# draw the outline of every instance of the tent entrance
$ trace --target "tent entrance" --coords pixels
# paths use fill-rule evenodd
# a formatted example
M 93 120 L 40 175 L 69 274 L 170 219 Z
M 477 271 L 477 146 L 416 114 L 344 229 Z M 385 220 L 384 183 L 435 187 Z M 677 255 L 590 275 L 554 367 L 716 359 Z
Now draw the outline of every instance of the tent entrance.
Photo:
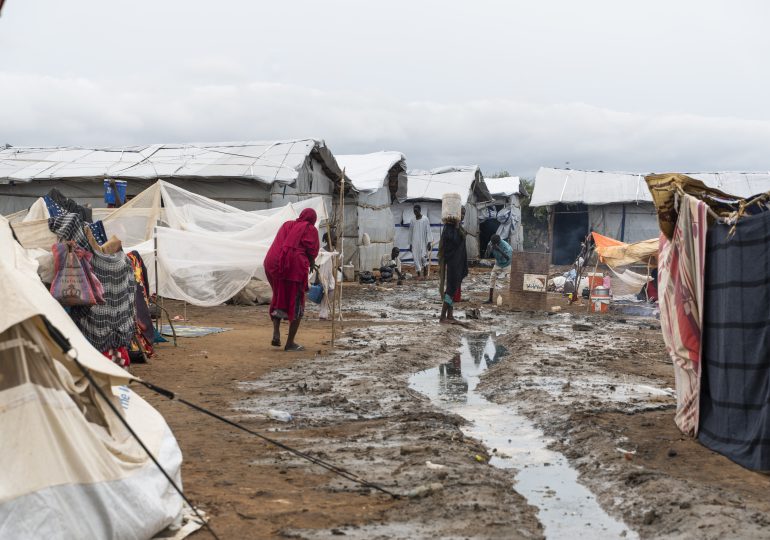
M 556 204 L 553 209 L 554 213 L 552 247 L 552 263 L 558 265 L 568 265 L 573 263 L 580 252 L 582 242 L 588 234 L 589 221 L 587 204 Z

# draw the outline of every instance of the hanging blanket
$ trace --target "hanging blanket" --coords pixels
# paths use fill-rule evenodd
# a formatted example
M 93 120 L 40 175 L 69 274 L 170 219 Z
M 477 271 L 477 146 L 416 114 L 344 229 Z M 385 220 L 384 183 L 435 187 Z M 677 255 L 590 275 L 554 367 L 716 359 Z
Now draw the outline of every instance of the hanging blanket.
M 104 304 L 88 307 L 73 307 L 69 313 L 83 334 L 96 349 L 102 352 L 128 347 L 136 329 L 134 304 L 136 283 L 132 266 L 124 252 L 120 251 L 114 254 L 105 254 L 95 251 L 91 260 L 94 273 L 104 288 Z M 68 213 L 48 220 L 49 228 L 62 240 L 74 240 L 79 246 L 91 250 L 90 245 L 85 233 L 83 220 L 79 214 Z
M 71 314 L 82 333 L 97 350 L 104 352 L 110 349 L 128 348 L 136 331 L 135 310 L 135 290 L 137 285 L 132 266 L 125 253 L 121 252 L 113 254 L 94 253 L 92 263 L 95 274 L 104 287 L 105 304 L 93 306 L 88 309 L 73 309 Z
M 686 194 L 682 201 L 671 241 L 662 234 L 660 238 L 659 265 L 659 296 L 661 327 L 666 347 L 674 366 L 677 397 L 676 424 L 683 433 L 694 436 L 698 433 L 701 362 L 701 338 L 707 215 L 706 204 Z
M 708 234 L 706 265 L 702 380 L 699 441 L 707 447 L 724 455 L 743 466 L 755 470 L 770 471 L 770 212 L 739 220 L 733 237 L 729 238 L 730 225 L 712 224 Z

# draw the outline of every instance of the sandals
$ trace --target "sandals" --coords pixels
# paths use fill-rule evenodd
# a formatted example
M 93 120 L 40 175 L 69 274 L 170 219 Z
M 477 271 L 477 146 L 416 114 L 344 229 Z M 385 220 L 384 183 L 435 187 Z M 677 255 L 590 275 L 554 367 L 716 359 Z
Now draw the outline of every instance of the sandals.
M 306 350 L 303 346 L 295 343 L 291 345 L 287 344 L 284 349 L 285 351 L 290 352 L 298 352 Z
M 280 338 L 276 339 L 277 338 L 273 338 L 271 342 L 271 346 L 277 347 L 281 347 Z

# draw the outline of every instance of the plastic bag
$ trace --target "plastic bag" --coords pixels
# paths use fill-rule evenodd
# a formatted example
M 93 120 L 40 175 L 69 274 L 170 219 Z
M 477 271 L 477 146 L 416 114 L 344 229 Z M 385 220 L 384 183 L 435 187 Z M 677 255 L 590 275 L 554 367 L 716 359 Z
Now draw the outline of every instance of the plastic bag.
M 72 240 L 64 243 L 57 243 L 52 246 L 52 252 L 54 259 L 54 277 L 50 290 L 52 295 L 64 306 L 89 306 L 97 303 L 89 273 L 84 268 L 81 258 L 77 252 L 78 248 Z

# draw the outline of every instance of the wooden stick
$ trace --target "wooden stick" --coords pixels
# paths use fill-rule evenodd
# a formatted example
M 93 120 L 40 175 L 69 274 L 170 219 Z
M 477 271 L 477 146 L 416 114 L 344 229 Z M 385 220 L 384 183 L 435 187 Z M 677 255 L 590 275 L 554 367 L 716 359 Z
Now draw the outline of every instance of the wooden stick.
M 588 280 L 589 288 L 589 295 L 588 310 L 586 311 L 590 312 L 591 308 L 591 302 L 592 294 L 591 279 L 590 276 Z M 596 264 L 594 270 L 594 274 L 596 273 L 600 259 L 600 258 L 597 251 L 596 254 Z
M 333 297 L 330 302 L 328 294 L 328 288 L 324 290 L 325 296 L 325 300 L 328 304 L 330 303 L 331 327 L 331 345 L 334 346 L 335 336 L 335 302 Z M 332 232 L 331 230 L 329 214 L 325 205 L 325 201 L 323 201 L 326 218 L 327 237 L 330 250 L 335 251 L 333 244 Z M 333 259 L 333 279 L 335 284 L 334 288 L 336 296 L 337 281 L 338 265 L 337 255 Z
M 340 212 L 340 229 L 338 232 L 338 244 L 340 256 L 340 264 L 344 266 L 344 248 L 342 243 L 344 236 L 344 225 L 345 221 L 344 214 L 344 199 L 345 177 L 345 168 L 343 168 L 341 176 L 340 187 L 340 202 L 339 206 Z M 340 322 L 342 320 L 342 308 L 341 304 L 342 298 L 342 291 L 344 279 L 339 284 L 339 294 L 335 288 L 335 297 L 338 293 L 339 311 Z

